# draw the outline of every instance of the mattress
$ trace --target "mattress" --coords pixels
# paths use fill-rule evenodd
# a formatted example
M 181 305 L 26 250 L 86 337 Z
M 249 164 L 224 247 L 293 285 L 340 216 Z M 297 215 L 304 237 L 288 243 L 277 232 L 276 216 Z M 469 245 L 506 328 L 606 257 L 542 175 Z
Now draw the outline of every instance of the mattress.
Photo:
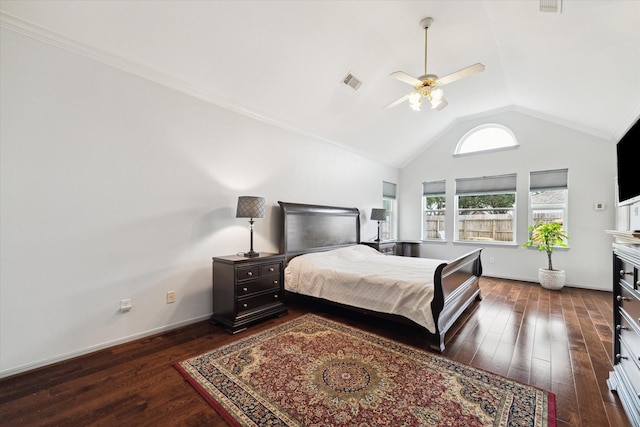
M 431 308 L 434 292 L 434 274 L 437 267 L 446 262 L 442 260 L 384 255 L 369 246 L 363 245 L 355 245 L 333 250 L 306 254 L 291 259 L 285 270 L 285 290 L 352 306 L 380 312 L 401 315 L 424 327 L 432 333 L 436 330 Z

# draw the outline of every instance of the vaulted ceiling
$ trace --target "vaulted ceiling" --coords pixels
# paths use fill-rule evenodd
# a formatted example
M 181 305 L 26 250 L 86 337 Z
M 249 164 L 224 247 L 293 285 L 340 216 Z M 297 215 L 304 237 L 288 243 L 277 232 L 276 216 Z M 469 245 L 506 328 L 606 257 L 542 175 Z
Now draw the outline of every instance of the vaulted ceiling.
M 560 13 L 541 12 L 539 0 L 501 1 L 134 1 L 0 1 L 2 26 L 52 43 L 255 118 L 353 150 L 388 165 L 401 167 L 455 123 L 497 110 L 513 108 L 588 132 L 615 142 L 640 114 L 640 1 L 559 0 Z M 398 69 L 417 77 L 424 72 L 424 30 L 418 23 L 427 16 L 435 18 L 428 34 L 428 72 L 443 76 L 479 61 L 486 66 L 485 71 L 442 87 L 449 105 L 440 112 L 427 108 L 415 113 L 406 102 L 388 111 L 382 108 L 413 89 L 389 75 Z M 349 72 L 363 82 L 357 91 L 341 83 Z

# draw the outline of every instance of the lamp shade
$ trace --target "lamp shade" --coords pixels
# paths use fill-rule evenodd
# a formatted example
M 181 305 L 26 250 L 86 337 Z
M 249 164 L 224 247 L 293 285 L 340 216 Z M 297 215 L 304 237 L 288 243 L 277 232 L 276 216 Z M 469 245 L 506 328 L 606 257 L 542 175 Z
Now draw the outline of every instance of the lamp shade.
M 373 208 L 371 212 L 371 220 L 382 221 L 386 221 L 387 215 L 387 211 L 384 209 Z
M 266 215 L 265 199 L 263 197 L 247 196 L 240 196 L 238 200 L 236 216 L 238 218 L 264 218 Z

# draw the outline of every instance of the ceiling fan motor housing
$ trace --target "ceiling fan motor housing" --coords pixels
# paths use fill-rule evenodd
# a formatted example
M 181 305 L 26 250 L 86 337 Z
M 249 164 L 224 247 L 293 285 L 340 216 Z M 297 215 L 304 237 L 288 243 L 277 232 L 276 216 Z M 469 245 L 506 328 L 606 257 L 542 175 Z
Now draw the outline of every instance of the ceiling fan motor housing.
M 426 29 L 430 27 L 430 26 L 433 22 L 433 18 L 432 17 L 428 17 L 423 19 L 420 21 L 420 27 L 424 29 Z
M 438 80 L 438 76 L 434 74 L 426 74 L 419 77 L 418 78 L 422 83 L 421 85 L 417 85 L 415 88 L 417 89 L 421 87 L 428 86 L 432 87 L 435 86 L 439 85 Z

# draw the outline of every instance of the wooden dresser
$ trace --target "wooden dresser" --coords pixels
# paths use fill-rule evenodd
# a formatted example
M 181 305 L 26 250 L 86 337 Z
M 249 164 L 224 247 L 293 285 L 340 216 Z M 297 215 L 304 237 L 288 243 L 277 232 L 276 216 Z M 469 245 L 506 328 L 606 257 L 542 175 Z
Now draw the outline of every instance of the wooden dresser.
M 629 244 L 613 243 L 613 274 L 614 322 L 615 326 L 613 351 L 614 357 L 614 366 L 607 383 L 611 391 L 616 391 L 632 425 L 636 427 L 640 427 L 640 244 Z
M 280 316 L 286 314 L 287 310 L 282 301 L 284 290 L 284 255 L 265 253 L 261 253 L 259 257 L 250 258 L 234 255 L 213 257 L 213 314 L 210 322 L 222 324 L 231 333 L 236 333 L 245 329 L 251 324 L 263 319 L 274 316 Z

